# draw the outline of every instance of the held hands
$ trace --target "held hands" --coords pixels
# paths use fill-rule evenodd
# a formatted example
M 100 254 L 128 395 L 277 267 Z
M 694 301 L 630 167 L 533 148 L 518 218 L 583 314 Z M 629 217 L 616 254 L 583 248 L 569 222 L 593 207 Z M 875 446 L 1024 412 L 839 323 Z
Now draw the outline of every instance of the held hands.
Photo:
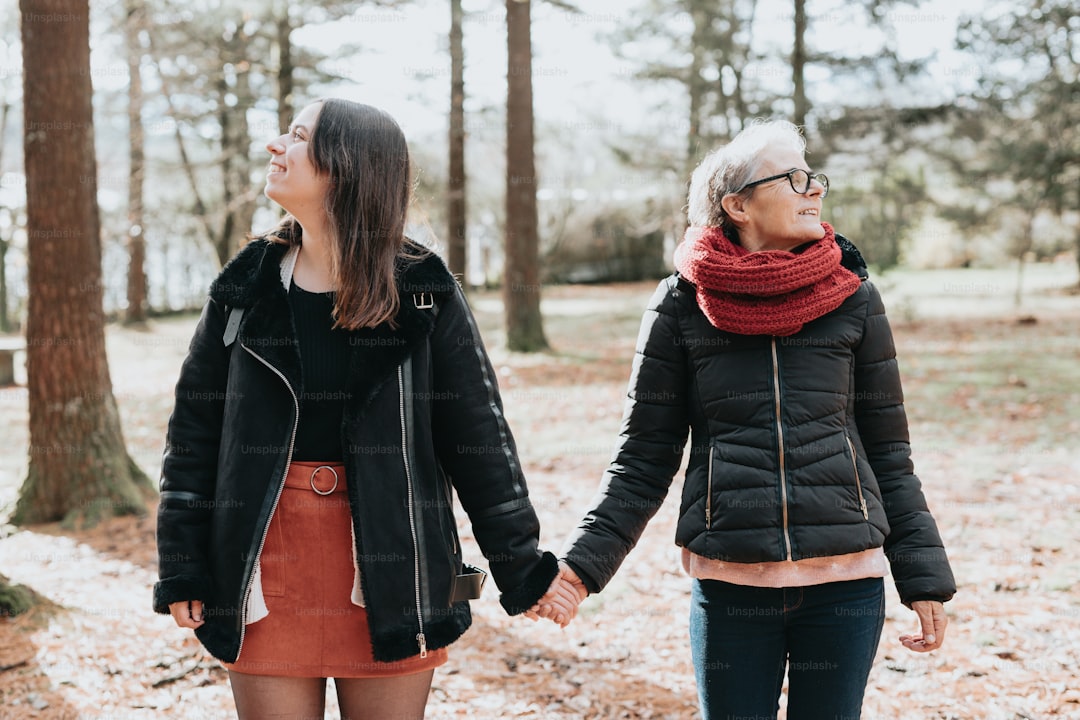
M 943 644 L 947 623 L 947 619 L 942 602 L 925 600 L 912 602 L 912 609 L 917 613 L 921 626 L 921 635 L 902 635 L 898 638 L 904 646 L 914 652 L 928 652 L 939 648 Z
M 169 604 L 170 613 L 177 625 L 181 627 L 196 629 L 204 624 L 203 611 L 203 601 L 194 600 L 190 601 L 182 601 Z
M 564 629 L 576 615 L 578 606 L 588 594 L 584 584 L 572 569 L 566 563 L 559 561 L 559 572 L 546 594 L 531 608 L 524 615 L 535 621 L 541 618 L 550 619 Z

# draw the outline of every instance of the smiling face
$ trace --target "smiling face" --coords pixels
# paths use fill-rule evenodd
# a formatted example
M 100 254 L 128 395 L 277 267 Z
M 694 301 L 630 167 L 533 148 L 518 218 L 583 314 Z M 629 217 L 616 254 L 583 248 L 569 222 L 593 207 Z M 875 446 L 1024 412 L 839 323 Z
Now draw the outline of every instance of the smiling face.
M 298 115 L 287 133 L 269 142 L 266 147 L 272 156 L 269 166 L 264 194 L 303 223 L 305 217 L 311 217 L 313 213 L 324 213 L 328 182 L 327 177 L 317 172 L 311 161 L 309 144 L 322 107 L 322 103 L 314 103 L 305 107 Z
M 806 194 L 796 193 L 786 177 L 754 187 L 750 196 L 744 199 L 733 194 L 724 197 L 725 206 L 731 219 L 738 226 L 740 243 L 748 250 L 787 250 L 824 237 L 825 232 L 820 219 L 824 188 L 814 180 Z M 768 147 L 760 155 L 761 163 L 754 175 L 754 180 L 782 173 L 794 168 L 809 169 L 802 155 L 796 149 L 784 147 Z

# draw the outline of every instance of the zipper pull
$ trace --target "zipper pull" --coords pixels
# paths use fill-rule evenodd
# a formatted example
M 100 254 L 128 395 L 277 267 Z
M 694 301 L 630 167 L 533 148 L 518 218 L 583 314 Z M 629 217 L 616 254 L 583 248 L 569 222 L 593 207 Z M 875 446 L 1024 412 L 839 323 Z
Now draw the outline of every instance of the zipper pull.
M 420 652 L 419 654 L 420 658 L 426 658 L 428 653 L 427 650 L 426 638 L 425 634 L 422 632 L 415 635 L 419 646 Z
M 711 527 L 711 510 L 708 508 L 706 508 L 705 515 L 705 520 L 706 528 Z
M 866 502 L 864 497 L 860 496 L 860 504 L 861 510 L 864 520 L 868 520 L 868 511 Z

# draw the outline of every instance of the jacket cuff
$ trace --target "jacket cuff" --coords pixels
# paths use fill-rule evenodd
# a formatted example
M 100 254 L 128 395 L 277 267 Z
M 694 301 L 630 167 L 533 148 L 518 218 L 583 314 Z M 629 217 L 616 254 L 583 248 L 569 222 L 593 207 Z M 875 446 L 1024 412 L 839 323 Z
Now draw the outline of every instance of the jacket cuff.
M 953 595 L 942 595 L 925 594 L 921 595 L 916 595 L 905 598 L 902 603 L 911 610 L 912 603 L 920 601 L 934 601 L 944 603 L 952 599 Z
M 179 575 L 155 583 L 153 594 L 153 608 L 156 613 L 169 614 L 169 605 L 178 602 L 194 600 L 206 601 L 210 596 L 211 582 L 208 576 Z
M 522 613 L 533 607 L 546 592 L 559 573 L 558 561 L 552 552 L 544 552 L 540 560 L 530 572 L 521 585 L 513 591 L 501 593 L 500 603 L 509 615 L 514 616 Z
M 583 583 L 589 595 L 597 594 L 602 591 L 603 585 L 595 580 L 583 566 L 578 564 L 572 556 L 563 556 L 560 561 L 567 564 Z

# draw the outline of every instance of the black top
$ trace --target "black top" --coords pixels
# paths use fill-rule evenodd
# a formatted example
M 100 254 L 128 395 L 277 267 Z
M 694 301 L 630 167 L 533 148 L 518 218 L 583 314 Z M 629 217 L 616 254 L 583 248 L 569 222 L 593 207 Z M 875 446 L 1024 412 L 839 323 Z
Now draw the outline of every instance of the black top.
M 341 462 L 343 458 L 341 439 L 341 426 L 345 401 L 347 400 L 346 385 L 349 354 L 349 337 L 346 331 L 332 328 L 333 292 L 315 293 L 304 290 L 293 282 L 290 287 L 289 300 L 296 327 L 303 374 L 303 392 L 299 398 L 300 414 L 293 454 L 293 460 L 305 461 Z

